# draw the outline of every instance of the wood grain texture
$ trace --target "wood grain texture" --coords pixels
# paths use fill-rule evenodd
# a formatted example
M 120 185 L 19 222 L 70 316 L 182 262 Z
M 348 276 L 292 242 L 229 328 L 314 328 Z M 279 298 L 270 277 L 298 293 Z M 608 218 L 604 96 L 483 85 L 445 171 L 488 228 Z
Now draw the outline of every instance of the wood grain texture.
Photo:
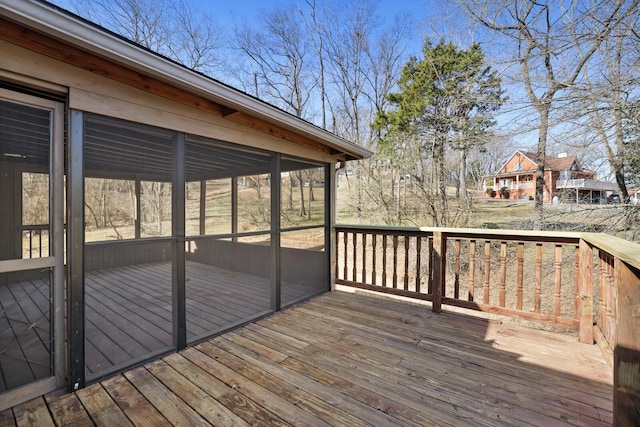
M 100 383 L 96 383 L 76 392 L 76 394 L 89 416 L 97 425 L 108 426 L 112 425 L 123 426 L 132 426 L 131 422 Z
M 61 426 L 71 426 L 71 425 L 80 427 L 85 426 L 93 426 L 94 424 L 88 414 L 84 409 L 81 402 L 75 394 L 65 394 L 61 391 L 44 396 L 55 424 Z
M 51 426 L 55 426 L 55 424 L 48 409 L 47 405 L 43 396 L 24 403 L 14 408 L 13 408 L 16 424 L 17 427 L 26 426 L 41 426 L 46 427 Z
M 612 375 L 597 346 L 581 344 L 573 337 L 536 330 L 466 314 L 445 312 L 434 314 L 427 305 L 337 291 L 311 299 L 299 305 L 91 386 L 72 395 L 53 394 L 33 405 L 57 417 L 73 408 L 78 410 L 77 420 L 89 418 L 98 424 L 115 423 L 113 417 L 124 417 L 123 424 L 144 425 L 228 425 L 287 426 L 295 425 L 404 426 L 512 425 L 605 426 L 613 424 Z M 6 414 L 6 418 L 23 416 L 27 409 L 23 407 Z

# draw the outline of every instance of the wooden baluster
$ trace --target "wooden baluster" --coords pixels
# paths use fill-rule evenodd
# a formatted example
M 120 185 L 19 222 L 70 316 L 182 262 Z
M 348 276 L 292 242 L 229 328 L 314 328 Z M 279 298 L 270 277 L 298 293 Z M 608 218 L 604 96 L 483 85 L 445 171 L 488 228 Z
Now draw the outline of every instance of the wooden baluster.
M 348 280 L 348 232 L 344 230 L 343 235 L 344 255 L 343 278 L 344 280 Z
M 393 239 L 393 267 L 392 282 L 392 286 L 395 290 L 397 287 L 397 281 L 398 277 L 397 272 L 398 262 L 397 258 L 398 240 L 398 236 L 394 234 Z
M 405 235 L 404 240 L 404 290 L 409 290 L 409 255 L 410 241 L 410 237 Z
M 383 270 L 382 277 L 382 286 L 385 287 L 387 286 L 387 234 L 383 235 L 382 243 L 383 247 L 383 254 L 382 266 Z
M 605 271 L 604 252 L 599 251 L 598 261 L 599 295 L 599 306 L 597 320 L 598 325 L 602 331 L 606 334 L 605 317 L 604 315 L 606 311 L 606 294 L 605 289 L 606 282 L 605 275 Z M 609 341 L 610 337 L 606 336 Z
M 335 275 L 336 279 L 339 279 L 339 258 L 340 238 L 340 233 L 341 232 L 336 230 L 335 241 L 335 255 L 336 259 L 335 266 Z
M 353 239 L 352 243 L 353 245 L 353 255 L 352 274 L 352 280 L 357 283 L 357 232 L 353 232 Z
M 576 316 L 579 320 L 579 341 L 588 344 L 593 344 L 594 340 L 593 313 L 593 280 L 592 276 L 593 262 L 593 248 L 586 242 L 581 240 L 578 247 L 579 267 L 579 278 L 578 282 L 579 290 L 579 304 L 576 308 Z
M 362 237 L 362 283 L 367 283 L 366 265 L 367 261 L 366 254 L 366 248 L 367 234 L 363 232 Z
M 534 312 L 540 313 L 541 309 L 541 297 L 542 275 L 542 244 L 537 242 L 536 247 L 536 281 L 535 285 L 534 308 Z
M 579 318 L 578 315 L 579 312 L 580 290 L 580 246 L 576 244 L 575 249 L 575 256 L 574 260 L 575 264 L 574 281 L 574 293 L 575 291 L 574 300 L 574 314 L 575 318 Z M 588 281 L 592 281 L 591 277 L 589 277 Z
M 455 253 L 454 276 L 454 298 L 459 299 L 460 275 L 460 263 L 461 243 L 460 239 L 455 239 Z
M 507 242 L 501 242 L 500 263 L 501 261 L 500 274 L 499 297 L 499 303 L 500 307 L 505 307 L 506 293 L 506 276 L 507 246 Z
M 524 251 L 525 247 L 524 242 L 519 242 L 517 249 L 517 280 L 516 287 L 517 285 L 516 296 L 516 310 L 523 310 L 523 289 L 524 267 Z
M 375 234 L 372 234 L 372 284 L 375 285 L 377 284 L 377 234 L 373 233 Z
M 468 301 L 473 301 L 474 299 L 475 272 L 476 244 L 476 241 L 472 239 L 469 243 L 469 270 L 468 293 Z
M 434 250 L 433 239 L 431 236 L 428 240 L 428 294 L 433 294 L 433 262 Z
M 489 295 L 490 273 L 490 261 L 491 263 L 490 257 L 491 245 L 490 241 L 485 241 L 484 258 L 484 278 L 483 301 L 484 304 L 489 304 Z
M 416 276 L 415 291 L 419 293 L 421 290 L 421 244 L 422 238 L 419 236 L 417 236 L 416 243 Z
M 555 287 L 554 292 L 554 315 L 559 317 L 561 314 L 561 277 L 562 255 L 562 244 L 555 244 L 555 259 L 554 268 L 555 272 L 554 277 L 554 283 Z
M 614 339 L 614 335 L 612 333 L 613 328 L 610 323 L 611 316 L 610 313 L 611 309 L 610 307 L 612 303 L 610 288 L 610 273 L 609 269 L 610 265 L 609 254 L 603 254 L 604 269 L 604 276 L 603 274 L 604 284 L 604 298 L 605 303 L 604 318 L 603 326 L 607 337 L 610 341 Z
M 608 293 L 608 309 L 607 313 L 610 336 L 615 339 L 616 335 L 616 326 L 617 328 L 616 315 L 617 311 L 616 309 L 617 303 L 616 299 L 615 278 L 615 261 L 613 255 L 608 255 L 607 271 Z

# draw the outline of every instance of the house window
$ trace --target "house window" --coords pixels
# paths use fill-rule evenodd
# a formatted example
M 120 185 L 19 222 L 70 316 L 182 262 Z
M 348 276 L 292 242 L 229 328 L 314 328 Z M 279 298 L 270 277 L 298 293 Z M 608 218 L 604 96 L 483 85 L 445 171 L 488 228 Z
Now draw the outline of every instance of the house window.
M 522 169 L 523 167 L 523 163 L 521 162 L 516 162 L 514 166 L 514 169 L 517 171 Z

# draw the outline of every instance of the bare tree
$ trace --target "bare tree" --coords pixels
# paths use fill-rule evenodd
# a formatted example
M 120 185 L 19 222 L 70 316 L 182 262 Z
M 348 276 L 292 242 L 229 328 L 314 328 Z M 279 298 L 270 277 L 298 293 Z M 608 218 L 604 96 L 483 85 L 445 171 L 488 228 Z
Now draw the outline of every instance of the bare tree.
M 603 43 L 599 51 L 598 61 L 587 64 L 584 74 L 584 85 L 576 90 L 576 94 L 581 101 L 582 110 L 588 114 L 588 127 L 593 133 L 603 148 L 616 181 L 622 200 L 628 200 L 629 194 L 627 186 L 625 170 L 629 161 L 630 148 L 625 133 L 625 121 L 632 117 L 638 95 L 636 90 L 640 68 L 638 60 L 639 39 L 633 35 L 638 25 L 639 17 L 637 13 L 628 15 L 622 22 Z
M 223 69 L 218 58 L 220 49 L 223 43 L 222 30 L 211 16 L 199 10 L 194 10 L 191 5 L 183 0 L 170 2 L 174 15 L 175 27 L 171 43 L 167 47 L 171 53 L 170 57 L 192 69 L 215 74 L 219 74 Z
M 339 115 L 346 119 L 340 121 L 341 127 L 334 130 L 360 145 L 367 146 L 368 144 L 362 133 L 366 128 L 360 109 L 364 94 L 368 75 L 370 71 L 367 55 L 370 49 L 369 43 L 371 34 L 376 25 L 373 3 L 367 0 L 354 0 L 342 3 L 326 13 L 330 14 L 325 19 L 326 24 L 323 35 L 326 43 L 330 72 L 336 94 L 333 116 L 336 122 Z
M 526 0 L 476 1 L 468 1 L 467 11 L 487 28 L 509 38 L 513 44 L 513 58 L 518 65 L 526 94 L 539 119 L 537 146 L 536 194 L 535 201 L 536 220 L 533 227 L 539 230 L 542 226 L 545 183 L 544 178 L 545 160 L 551 110 L 560 93 L 572 87 L 581 75 L 586 64 L 625 17 L 637 8 L 637 1 L 617 0 L 605 3 L 593 1 L 586 2 L 572 1 L 566 3 Z
M 186 0 L 73 0 L 72 5 L 75 12 L 153 51 L 166 56 L 192 69 L 205 72 L 214 72 L 218 66 L 217 56 L 220 50 L 222 30 L 217 26 L 214 19 L 201 11 L 194 10 Z
M 263 15 L 260 27 L 246 26 L 235 30 L 235 45 L 249 60 L 254 67 L 254 74 L 264 89 L 260 96 L 268 98 L 298 117 L 304 117 L 311 93 L 315 85 L 310 76 L 309 68 L 306 63 L 309 55 L 305 29 L 301 24 L 295 9 L 291 8 L 282 8 Z
M 317 4 L 315 0 L 306 0 L 306 3 L 310 9 L 308 18 L 302 11 L 301 15 L 307 27 L 307 30 L 310 36 L 310 40 L 317 58 L 317 68 L 314 73 L 317 81 L 320 92 L 321 114 L 321 125 L 323 129 L 327 129 L 327 109 L 326 105 L 327 99 L 327 89 L 325 63 L 325 51 L 322 33 L 322 23 L 321 23 Z

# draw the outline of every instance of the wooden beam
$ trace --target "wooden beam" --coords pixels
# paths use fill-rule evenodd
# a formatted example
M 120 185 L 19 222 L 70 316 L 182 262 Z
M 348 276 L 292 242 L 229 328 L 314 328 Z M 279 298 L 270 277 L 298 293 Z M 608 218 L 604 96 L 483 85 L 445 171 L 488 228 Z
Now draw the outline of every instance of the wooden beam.
M 267 122 L 248 115 L 242 112 L 236 112 L 223 117 L 236 123 L 242 124 L 264 132 L 275 137 L 290 141 L 318 151 L 332 155 L 339 153 L 319 143 L 290 131 L 284 129 Z
M 640 419 L 640 271 L 616 258 L 615 263 L 615 285 L 617 289 L 617 300 L 616 321 L 617 327 L 616 342 L 614 348 L 614 420 L 613 424 L 617 426 L 637 426 Z

